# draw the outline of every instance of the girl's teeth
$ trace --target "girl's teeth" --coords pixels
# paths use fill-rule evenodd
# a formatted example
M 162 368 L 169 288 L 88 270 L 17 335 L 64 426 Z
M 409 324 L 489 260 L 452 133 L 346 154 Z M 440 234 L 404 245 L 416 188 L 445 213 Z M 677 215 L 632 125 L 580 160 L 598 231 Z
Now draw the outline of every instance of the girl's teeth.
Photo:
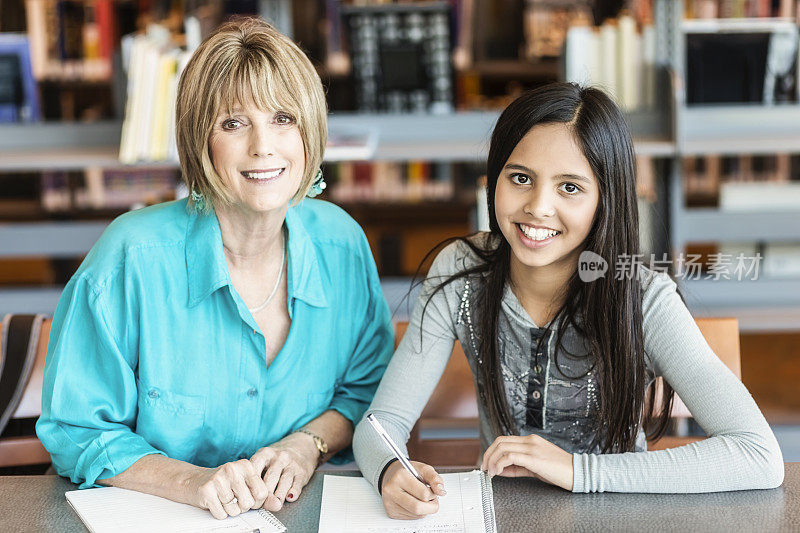
M 556 235 L 560 232 L 553 230 L 549 230 L 538 228 L 531 228 L 520 224 L 520 226 L 523 232 L 528 238 L 532 240 L 539 241 L 544 240 Z

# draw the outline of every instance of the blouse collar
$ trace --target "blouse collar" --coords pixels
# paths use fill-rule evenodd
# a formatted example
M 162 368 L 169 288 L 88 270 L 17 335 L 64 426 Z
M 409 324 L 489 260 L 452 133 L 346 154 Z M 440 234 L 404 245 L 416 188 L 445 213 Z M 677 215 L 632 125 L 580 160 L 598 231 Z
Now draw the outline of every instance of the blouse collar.
M 218 289 L 231 283 L 227 263 L 224 257 L 221 233 L 219 222 L 214 212 L 203 214 L 189 208 L 189 214 L 185 249 L 188 286 L 188 306 L 194 307 Z M 317 251 L 298 211 L 302 208 L 302 203 L 288 208 L 285 220 L 287 231 L 288 285 L 288 299 L 296 298 L 316 307 L 327 307 L 328 303 L 318 262 Z

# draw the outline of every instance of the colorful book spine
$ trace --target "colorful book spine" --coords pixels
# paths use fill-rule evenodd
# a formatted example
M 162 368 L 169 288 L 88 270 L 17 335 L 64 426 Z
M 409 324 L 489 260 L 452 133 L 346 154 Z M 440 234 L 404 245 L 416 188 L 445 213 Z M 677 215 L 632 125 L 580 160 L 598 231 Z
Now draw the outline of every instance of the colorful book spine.
M 7 33 L 0 35 L 0 69 L 7 78 L 6 83 L 8 90 L 6 97 L 0 105 L 0 122 L 32 122 L 41 119 L 38 92 L 34 76 L 28 39 L 24 34 Z

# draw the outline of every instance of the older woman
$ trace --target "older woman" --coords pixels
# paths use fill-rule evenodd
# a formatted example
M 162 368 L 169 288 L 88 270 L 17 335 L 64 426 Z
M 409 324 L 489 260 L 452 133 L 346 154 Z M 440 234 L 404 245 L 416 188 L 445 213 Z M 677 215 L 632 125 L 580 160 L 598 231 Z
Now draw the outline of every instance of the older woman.
M 354 425 L 369 404 L 393 348 L 391 323 L 368 244 L 359 226 L 337 207 L 317 200 L 302 200 L 309 190 L 321 188 L 320 166 L 326 139 L 326 108 L 322 85 L 310 61 L 296 45 L 262 21 L 251 19 L 225 24 L 199 47 L 182 75 L 178 89 L 177 136 L 182 173 L 192 197 L 124 214 L 111 224 L 65 288 L 54 317 L 45 373 L 42 414 L 36 429 L 58 473 L 85 487 L 111 485 L 146 492 L 205 508 L 219 519 L 257 507 L 278 511 L 285 501 L 295 501 L 318 464 L 350 445 Z

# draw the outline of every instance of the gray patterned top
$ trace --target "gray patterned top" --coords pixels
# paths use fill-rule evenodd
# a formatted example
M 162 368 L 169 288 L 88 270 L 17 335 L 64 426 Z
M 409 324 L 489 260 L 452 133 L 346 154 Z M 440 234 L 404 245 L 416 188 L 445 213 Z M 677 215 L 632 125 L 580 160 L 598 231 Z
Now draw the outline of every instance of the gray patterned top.
M 539 343 L 545 330 L 534 324 L 508 285 L 503 292 L 499 322 L 499 348 L 507 398 L 520 434 L 538 434 L 573 454 L 574 492 L 612 491 L 623 492 L 704 492 L 777 487 L 783 480 L 782 454 L 772 432 L 746 388 L 711 351 L 668 276 L 645 270 L 643 277 L 643 324 L 646 360 L 650 376 L 664 376 L 711 438 L 672 450 L 647 452 L 644 434 L 640 429 L 635 452 L 602 455 L 593 444 L 592 416 L 597 405 L 596 387 L 585 343 L 572 326 L 564 333 L 563 348 L 554 359 L 555 329 Z M 447 364 L 455 339 L 460 340 L 475 377 L 480 358 L 473 306 L 476 279 L 458 279 L 431 298 L 422 321 L 422 309 L 434 287 L 451 274 L 476 264 L 477 259 L 464 243 L 452 243 L 435 260 L 413 312 L 408 329 L 389 365 L 367 414 L 374 413 L 397 444 L 404 444 Z M 356 428 L 353 445 L 355 456 L 364 476 L 376 486 L 381 472 L 393 456 L 364 420 Z M 487 418 L 483 399 L 479 396 L 480 435 L 483 450 L 496 438 Z

